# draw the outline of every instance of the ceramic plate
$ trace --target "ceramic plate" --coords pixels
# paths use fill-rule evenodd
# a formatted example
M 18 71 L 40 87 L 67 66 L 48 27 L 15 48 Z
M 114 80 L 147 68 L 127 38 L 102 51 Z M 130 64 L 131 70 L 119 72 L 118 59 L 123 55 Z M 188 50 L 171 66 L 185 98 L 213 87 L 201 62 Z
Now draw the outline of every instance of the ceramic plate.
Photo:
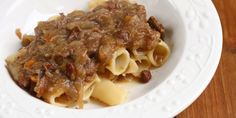
M 32 33 L 38 21 L 47 19 L 51 16 L 61 12 L 67 13 L 77 9 L 87 9 L 88 0 L 1 0 L 0 7 L 0 56 L 0 118 L 59 118 L 63 117 L 74 118 L 134 118 L 159 118 L 172 117 L 178 114 L 194 101 L 199 96 L 209 83 L 218 65 L 221 53 L 222 45 L 222 32 L 219 18 L 215 8 L 210 0 L 137 0 L 138 3 L 145 5 L 149 16 L 153 15 L 159 18 L 164 25 L 167 31 L 166 41 L 171 48 L 171 55 L 167 63 L 162 67 L 153 71 L 153 78 L 148 84 L 132 85 L 123 86 L 128 90 L 129 97 L 126 103 L 112 107 L 104 107 L 94 104 L 86 104 L 83 110 L 63 108 L 48 104 L 29 95 L 23 90 L 16 85 L 9 75 L 5 67 L 5 60 L 7 56 L 17 51 L 20 47 L 20 43 L 15 34 L 15 28 L 21 28 L 23 33 Z

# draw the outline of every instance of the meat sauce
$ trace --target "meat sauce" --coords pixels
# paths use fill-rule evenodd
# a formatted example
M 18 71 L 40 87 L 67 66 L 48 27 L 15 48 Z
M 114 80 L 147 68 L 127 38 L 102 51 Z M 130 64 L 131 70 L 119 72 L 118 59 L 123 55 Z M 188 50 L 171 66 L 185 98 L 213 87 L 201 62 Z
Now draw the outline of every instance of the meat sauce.
M 131 54 L 131 50 L 135 49 L 147 51 L 153 49 L 159 42 L 164 35 L 164 28 L 155 17 L 151 17 L 148 21 L 147 18 L 144 6 L 136 4 L 132 4 L 123 0 L 111 0 L 99 6 L 88 12 L 77 10 L 66 15 L 62 13 L 57 18 L 52 20 L 39 22 L 35 29 L 35 35 L 24 35 L 21 38 L 21 34 L 17 29 L 18 35 L 22 41 L 22 46 L 26 51 L 13 62 L 13 65 L 18 68 L 17 81 L 21 87 L 40 98 L 49 91 L 51 87 L 59 87 L 65 89 L 67 94 L 71 99 L 75 99 L 79 98 L 80 89 L 83 84 L 91 82 L 95 74 L 107 72 L 105 67 L 111 58 L 114 51 L 121 47 L 126 48 Z M 150 72 L 143 72 L 142 82 L 148 82 L 151 77 Z

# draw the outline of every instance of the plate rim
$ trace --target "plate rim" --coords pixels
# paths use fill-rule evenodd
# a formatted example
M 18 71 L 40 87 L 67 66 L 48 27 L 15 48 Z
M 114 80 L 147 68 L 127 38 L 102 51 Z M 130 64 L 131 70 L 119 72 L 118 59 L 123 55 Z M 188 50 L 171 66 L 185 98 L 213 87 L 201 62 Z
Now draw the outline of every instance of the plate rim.
M 183 3 L 184 4 L 196 5 L 200 7 L 194 10 L 198 10 L 196 11 L 192 11 L 196 12 L 201 8 L 211 13 L 207 14 L 201 14 L 206 20 L 213 19 L 215 20 L 211 22 L 216 25 L 215 29 L 209 30 L 209 34 L 214 35 L 208 40 L 216 40 L 215 44 L 213 45 L 215 50 L 211 53 L 215 58 L 213 61 L 212 59 L 203 67 L 204 71 L 197 78 L 204 78 L 204 80 L 202 79 L 194 81 L 195 82 L 201 83 L 201 87 L 194 85 L 186 84 L 194 88 L 189 89 L 189 88 L 179 94 L 176 98 L 172 98 L 172 100 L 168 100 L 168 102 L 162 104 L 166 104 L 166 106 L 158 107 L 158 109 L 155 109 L 157 107 L 149 104 L 154 104 L 158 103 L 155 98 L 158 96 L 166 96 L 166 90 L 162 91 L 165 85 L 173 86 L 173 82 L 169 79 L 165 80 L 161 85 L 145 95 L 124 105 L 112 107 L 101 109 L 90 110 L 80 111 L 75 111 L 81 114 L 89 114 L 92 110 L 96 114 L 103 116 L 109 117 L 111 115 L 117 114 L 121 114 L 121 112 L 126 111 L 130 112 L 131 116 L 136 115 L 135 112 L 143 108 L 152 107 L 152 109 L 148 112 L 155 113 L 156 110 L 160 117 L 172 117 L 176 115 L 181 112 L 197 99 L 210 82 L 216 70 L 219 63 L 222 50 L 222 44 L 223 46 L 222 37 L 222 29 L 219 16 L 217 13 L 216 9 L 213 4 L 211 0 L 203 0 L 207 7 L 202 8 L 201 4 L 196 3 L 197 0 L 184 0 L 180 1 L 170 0 L 169 1 L 176 9 L 180 11 L 181 16 L 186 19 L 186 22 L 189 22 L 189 17 L 193 17 L 190 9 L 183 7 Z M 73 110 L 65 109 L 56 107 L 45 103 L 41 104 L 41 102 L 36 100 L 36 104 L 40 102 L 40 107 L 36 110 L 35 114 L 39 114 L 39 116 L 43 116 L 54 117 L 55 113 L 64 111 L 73 114 L 78 114 Z M 202 28 L 202 27 L 191 27 L 196 24 L 190 22 L 190 27 L 186 24 L 186 30 L 190 30 L 190 32 L 198 32 L 196 31 Z M 189 97 L 185 97 L 185 101 L 179 101 L 175 99 L 184 98 L 182 94 L 187 93 Z M 5 95 L 0 89 L 0 98 L 9 97 L 7 92 Z M 147 101 L 149 105 L 140 105 L 140 101 Z M 17 107 L 15 102 L 7 104 L 13 107 Z M 189 57 L 182 59 L 182 61 L 190 60 Z M 184 75 L 176 75 L 176 79 L 177 78 Z M 193 36 L 194 35 L 188 36 L 187 35 L 187 39 Z M 137 117 L 143 118 L 144 116 L 141 115 Z M 198 23 L 202 23 L 202 21 L 195 21 Z M 52 110 L 57 108 L 57 111 Z M 208 25 L 203 23 L 203 26 L 206 25 Z M 209 66 L 212 64 L 214 66 Z M 107 115 L 108 112 L 110 115 Z M 146 100 L 152 101 L 150 102 Z M 187 54 L 187 52 L 184 53 Z M 170 78 L 172 77 L 167 77 Z M 103 113 L 98 113 L 101 112 Z M 90 116 L 85 116 L 88 117 Z

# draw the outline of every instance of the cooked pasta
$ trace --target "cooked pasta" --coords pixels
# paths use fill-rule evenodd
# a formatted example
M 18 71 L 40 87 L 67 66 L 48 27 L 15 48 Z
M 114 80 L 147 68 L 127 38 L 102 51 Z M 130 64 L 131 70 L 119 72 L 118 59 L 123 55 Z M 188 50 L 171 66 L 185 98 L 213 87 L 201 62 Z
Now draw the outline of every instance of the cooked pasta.
M 97 84 L 92 94 L 92 98 L 93 97 L 104 103 L 108 105 L 116 105 L 120 104 L 124 102 L 127 94 L 122 88 L 120 88 L 117 86 L 112 82 L 108 80 L 104 79 L 102 81 Z
M 130 59 L 129 65 L 128 66 L 125 72 L 123 73 L 126 74 L 130 74 L 138 72 L 139 68 L 139 67 L 135 60 L 134 59 Z
M 99 5 L 105 2 L 105 1 L 109 1 L 107 0 L 90 0 L 89 5 L 89 9 L 93 9 Z
M 84 92 L 83 99 L 84 101 L 89 100 L 90 96 L 91 96 L 93 91 L 94 91 L 94 89 L 98 82 L 99 83 L 101 81 L 99 77 L 97 76 L 99 75 L 95 75 L 95 77 L 93 81 L 84 86 Z
M 111 71 L 114 75 L 119 75 L 125 72 L 129 65 L 130 59 L 130 55 L 128 51 L 126 49 L 122 48 L 120 49 L 119 49 L 113 53 L 111 61 L 109 63 L 106 68 Z
M 48 21 L 51 21 L 59 19 L 61 17 L 58 15 L 54 16 L 53 16 L 48 19 Z
M 146 60 L 147 58 L 146 54 L 147 56 L 147 52 L 139 51 L 137 49 L 133 49 L 132 52 L 133 56 L 135 60 L 140 62 L 142 60 Z
M 143 58 L 138 59 L 137 64 L 139 68 L 139 70 L 146 70 L 150 68 L 151 67 L 151 63 L 147 56 L 146 56 Z
M 74 101 L 73 103 L 70 98 L 65 94 L 65 90 L 61 89 L 53 89 L 53 91 L 49 92 L 43 96 L 44 100 L 50 103 L 51 104 L 58 106 L 64 107 L 68 107 L 73 106 Z
M 21 41 L 22 47 L 17 53 L 10 56 L 6 59 L 6 66 L 9 72 L 18 85 L 32 95 L 51 104 L 63 107 L 83 108 L 85 102 L 89 102 L 91 97 L 108 105 L 118 105 L 125 102 L 127 97 L 126 91 L 115 84 L 124 80 L 133 80 L 143 83 L 147 83 L 151 78 L 151 71 L 152 67 L 159 67 L 166 62 L 170 54 L 170 50 L 168 46 L 163 40 L 165 31 L 164 28 L 156 18 L 152 16 L 147 20 L 145 7 L 136 3 L 131 3 L 126 0 L 96 0 L 90 3 L 91 11 L 86 11 L 76 10 L 68 14 L 59 13 L 61 15 L 54 16 L 45 21 L 40 21 L 35 28 L 35 34 L 32 35 L 22 34 L 19 29 L 15 32 Z
M 168 58 L 170 54 L 170 50 L 167 44 L 163 41 L 162 41 L 156 46 L 157 47 L 148 52 L 148 55 L 147 55 L 150 61 L 154 66 L 159 67 L 163 64 L 165 63 L 165 62 Z
M 24 48 L 20 49 L 16 54 L 11 55 L 7 57 L 6 61 L 8 65 L 9 66 L 5 66 L 9 69 L 11 69 L 10 72 L 11 75 L 15 81 L 18 81 L 19 77 L 18 79 L 19 73 L 17 72 L 21 69 L 17 66 L 16 65 L 15 63 L 14 65 L 14 61 L 19 57 L 25 54 L 26 53 L 26 49 Z

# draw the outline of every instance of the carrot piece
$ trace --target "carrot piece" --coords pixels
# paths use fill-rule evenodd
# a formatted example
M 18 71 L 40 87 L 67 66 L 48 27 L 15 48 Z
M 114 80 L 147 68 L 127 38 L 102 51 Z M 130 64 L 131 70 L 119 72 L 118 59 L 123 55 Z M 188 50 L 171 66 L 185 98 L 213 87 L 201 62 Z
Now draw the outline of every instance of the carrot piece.
M 36 63 L 36 60 L 32 59 L 31 59 L 24 64 L 24 68 L 27 68 L 28 69 L 32 67 L 32 65 Z
M 31 80 L 36 83 L 38 80 L 38 79 L 37 75 L 34 75 L 30 77 L 30 81 Z

